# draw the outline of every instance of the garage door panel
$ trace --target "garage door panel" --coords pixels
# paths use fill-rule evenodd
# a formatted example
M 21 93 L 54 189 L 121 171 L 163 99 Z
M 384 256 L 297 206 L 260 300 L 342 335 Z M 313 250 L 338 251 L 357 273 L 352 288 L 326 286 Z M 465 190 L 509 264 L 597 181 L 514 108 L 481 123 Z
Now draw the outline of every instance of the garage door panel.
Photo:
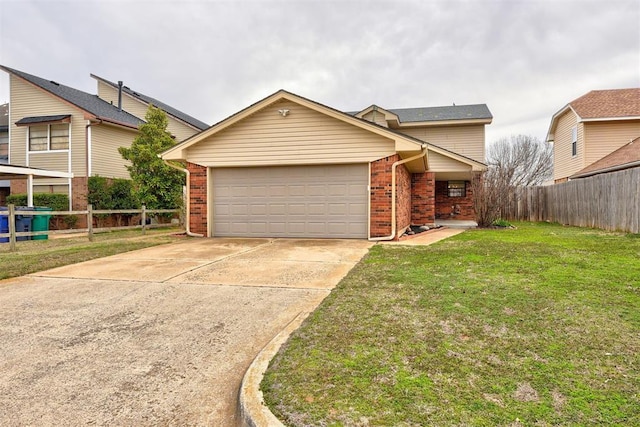
M 353 165 L 298 166 L 212 169 L 213 217 L 213 231 L 215 236 L 262 237 L 314 237 L 367 238 L 368 164 Z

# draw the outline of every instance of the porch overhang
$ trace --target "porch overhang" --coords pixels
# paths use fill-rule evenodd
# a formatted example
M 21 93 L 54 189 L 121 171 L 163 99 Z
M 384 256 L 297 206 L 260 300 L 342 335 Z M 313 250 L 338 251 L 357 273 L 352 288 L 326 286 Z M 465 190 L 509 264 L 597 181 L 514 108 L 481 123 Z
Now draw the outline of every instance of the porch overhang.
M 47 177 L 50 178 L 62 178 L 73 179 L 73 173 L 67 172 L 47 170 L 22 166 L 4 164 L 0 166 L 0 180 L 9 180 L 24 179 L 28 180 L 27 193 L 28 206 L 33 206 L 33 178 Z

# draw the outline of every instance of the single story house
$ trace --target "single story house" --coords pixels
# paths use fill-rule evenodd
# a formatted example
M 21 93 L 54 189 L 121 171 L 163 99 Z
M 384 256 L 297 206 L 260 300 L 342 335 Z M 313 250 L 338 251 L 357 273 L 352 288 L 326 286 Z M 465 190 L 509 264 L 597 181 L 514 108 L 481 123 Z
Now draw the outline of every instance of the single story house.
M 485 104 L 426 108 L 386 109 L 373 105 L 359 112 L 346 113 L 284 90 L 280 90 L 162 153 L 161 157 L 169 162 L 179 161 L 186 165 L 188 180 L 189 231 L 207 236 L 261 237 L 397 239 L 410 225 L 433 225 L 437 218 L 474 220 L 471 181 L 477 173 L 484 171 L 485 125 L 492 122 L 492 115 Z

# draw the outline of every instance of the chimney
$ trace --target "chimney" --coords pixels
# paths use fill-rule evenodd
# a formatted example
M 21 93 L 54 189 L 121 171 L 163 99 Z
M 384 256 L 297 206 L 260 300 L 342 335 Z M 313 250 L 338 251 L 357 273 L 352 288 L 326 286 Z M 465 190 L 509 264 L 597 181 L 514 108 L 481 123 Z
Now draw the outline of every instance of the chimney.
M 121 111 L 122 111 L 122 95 L 123 81 L 118 81 L 118 110 Z

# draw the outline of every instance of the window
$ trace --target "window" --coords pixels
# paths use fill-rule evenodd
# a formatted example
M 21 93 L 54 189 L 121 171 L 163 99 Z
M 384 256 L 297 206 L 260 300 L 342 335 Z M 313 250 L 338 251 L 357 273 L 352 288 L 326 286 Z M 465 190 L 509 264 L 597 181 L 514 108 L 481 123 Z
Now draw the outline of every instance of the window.
M 578 140 L 577 133 L 577 126 L 574 126 L 572 129 L 572 156 L 576 156 L 577 154 L 577 138 Z
M 466 185 L 465 181 L 448 181 L 448 196 L 451 197 L 465 197 L 466 195 Z
M 45 124 L 43 125 L 34 125 L 29 127 L 29 151 L 67 150 L 69 147 L 69 124 Z
M 0 132 L 0 159 L 7 159 L 8 157 L 8 133 L 6 132 Z

